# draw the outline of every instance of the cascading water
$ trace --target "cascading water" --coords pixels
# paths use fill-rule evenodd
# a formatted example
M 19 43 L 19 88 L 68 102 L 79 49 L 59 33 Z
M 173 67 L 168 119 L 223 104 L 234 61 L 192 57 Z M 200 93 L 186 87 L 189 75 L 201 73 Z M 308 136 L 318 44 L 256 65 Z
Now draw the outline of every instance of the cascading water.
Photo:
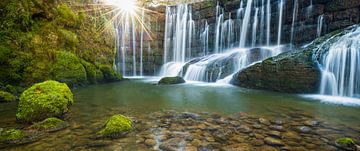
M 317 37 L 320 37 L 322 32 L 322 30 L 324 19 L 324 15 L 320 15 L 318 18 L 317 29 Z
M 258 20 L 258 16 L 259 8 L 256 8 L 255 11 L 253 26 L 252 33 L 252 47 L 255 47 L 256 43 L 257 35 L 256 37 L 257 33 Z
M 179 72 L 187 60 L 187 58 L 190 58 L 191 54 L 185 50 L 189 50 L 191 43 L 192 35 L 193 31 L 189 32 L 189 30 L 193 30 L 194 24 L 192 18 L 192 12 L 190 6 L 187 4 L 181 4 L 174 7 L 167 7 L 166 10 L 166 24 L 165 22 L 166 27 L 165 31 L 164 58 L 164 65 L 162 66 L 160 74 L 164 76 L 176 76 Z
M 298 0 L 294 0 L 293 3 L 294 1 L 293 10 L 292 24 L 291 29 L 291 38 L 290 43 L 293 44 L 294 39 L 295 25 L 298 13 Z
M 248 0 L 247 3 L 246 7 L 243 21 L 242 25 L 241 34 L 239 47 L 241 48 L 245 47 L 247 35 L 248 32 L 247 31 L 250 20 L 251 11 L 252 7 L 251 8 L 252 4 L 252 0 Z
M 356 27 L 358 28 L 341 37 L 328 48 L 328 52 L 321 57 L 321 64 L 323 68 L 320 89 L 320 93 L 326 95 L 340 96 L 353 97 L 360 97 L 360 27 Z
M 284 1 L 285 0 L 280 0 L 279 5 L 279 15 L 278 30 L 277 45 L 280 45 L 281 43 L 282 26 L 283 13 Z
M 267 43 L 266 43 L 269 47 L 270 43 L 270 32 L 271 34 L 270 29 L 271 24 L 270 26 L 271 22 L 271 8 L 270 1 L 272 0 L 268 0 L 267 3 L 267 30 L 266 28 L 267 32 L 267 36 L 266 40 L 267 38 Z
M 209 44 L 208 46 L 209 40 L 209 26 L 207 21 L 205 21 L 205 23 L 203 31 L 201 35 L 200 36 L 202 46 L 203 52 L 203 56 L 207 55 L 209 52 Z

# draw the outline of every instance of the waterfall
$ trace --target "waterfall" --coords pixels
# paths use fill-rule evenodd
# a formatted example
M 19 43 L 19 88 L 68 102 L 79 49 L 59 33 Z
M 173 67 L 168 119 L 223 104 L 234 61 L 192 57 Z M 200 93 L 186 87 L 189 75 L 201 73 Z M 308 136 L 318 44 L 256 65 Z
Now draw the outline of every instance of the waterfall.
M 280 45 L 281 44 L 281 40 L 282 26 L 283 12 L 284 0 L 280 0 L 279 7 L 279 17 L 278 30 L 277 45 Z
M 290 43 L 293 44 L 294 38 L 294 33 L 296 20 L 298 12 L 298 0 L 294 0 L 293 13 L 292 19 L 291 34 L 291 38 Z
M 224 17 L 221 9 L 223 9 L 218 5 L 220 4 L 217 4 L 216 9 L 216 30 L 215 34 L 216 32 L 215 39 L 215 53 L 219 53 L 220 51 L 220 47 L 222 36 L 221 30 L 222 30 L 221 26 L 223 22 L 223 17 Z
M 252 47 L 255 47 L 256 43 L 257 25 L 258 27 L 258 16 L 259 8 L 256 8 L 255 11 L 253 26 L 252 33 Z
M 321 57 L 321 64 L 323 68 L 320 89 L 320 93 L 326 95 L 340 96 L 353 97 L 360 97 L 360 27 L 356 27 L 358 28 L 341 37 L 328 48 L 328 52 Z
M 247 33 L 248 26 L 250 21 L 251 13 L 252 0 L 248 0 L 247 3 L 245 11 L 245 13 L 242 26 L 241 33 L 240 42 L 239 47 L 241 48 L 245 47 L 247 35 L 248 31 Z
M 141 33 L 140 37 L 141 35 L 140 46 L 140 76 L 143 76 L 143 49 L 144 33 L 144 28 L 141 28 Z M 144 20 L 144 9 L 142 9 L 141 17 L 141 21 L 142 23 L 146 22 Z
M 267 32 L 267 43 L 266 43 L 269 47 L 270 43 L 270 37 L 271 35 L 270 36 L 271 31 L 269 30 L 271 30 L 270 25 L 271 27 L 270 23 L 271 25 L 271 8 L 270 1 L 272 0 L 268 0 L 267 3 L 267 30 L 266 28 Z
M 324 15 L 320 15 L 318 18 L 317 29 L 317 37 L 320 37 L 322 32 L 323 23 L 324 21 L 323 22 L 324 18 Z
M 203 52 L 203 56 L 207 55 L 209 50 L 209 44 L 208 46 L 209 40 L 209 26 L 207 21 L 205 21 L 205 25 L 202 33 L 200 36 L 201 41 L 202 45 Z
M 133 55 L 132 53 L 133 57 L 133 76 L 137 76 L 136 63 L 136 29 L 135 24 L 134 17 L 131 17 L 132 25 L 132 41 Z
M 261 19 L 260 28 L 260 42 L 259 40 L 260 45 L 264 44 L 263 42 L 264 38 L 264 34 L 265 22 L 265 0 L 262 0 L 261 3 L 261 16 L 260 21 Z
M 187 4 L 180 4 L 175 7 L 168 6 L 166 9 L 166 16 L 164 42 L 164 64 L 161 69 L 160 74 L 164 76 L 174 76 L 178 75 L 184 63 L 190 58 L 191 54 L 190 50 L 192 41 L 191 42 L 192 37 L 192 33 L 195 32 L 195 27 L 194 22 L 192 19 L 192 12 L 191 7 Z
M 239 22 L 238 25 L 239 25 L 237 29 L 238 29 L 238 38 L 240 44 L 241 37 L 240 39 L 242 31 L 243 19 L 243 10 L 244 12 L 243 5 L 243 1 L 241 1 L 240 4 L 239 9 L 237 11 L 237 21 Z

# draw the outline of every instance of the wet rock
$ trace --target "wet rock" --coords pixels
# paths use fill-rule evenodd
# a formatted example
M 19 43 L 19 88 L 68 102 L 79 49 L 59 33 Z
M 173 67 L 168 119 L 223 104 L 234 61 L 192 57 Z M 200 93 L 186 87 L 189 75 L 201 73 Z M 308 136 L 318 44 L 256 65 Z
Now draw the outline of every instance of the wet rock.
M 264 145 L 264 141 L 257 139 L 253 140 L 252 139 L 250 143 L 254 146 L 260 146 Z
M 335 141 L 335 146 L 341 149 L 343 149 L 349 151 L 355 151 L 359 148 L 358 147 L 355 143 L 353 139 L 349 138 L 340 138 Z
M 201 120 L 202 119 L 201 116 L 195 113 L 185 112 L 184 111 L 181 115 L 181 118 L 190 118 L 198 120 Z
M 158 83 L 160 85 L 166 85 L 177 84 L 181 84 L 186 82 L 182 77 L 176 76 L 178 77 L 165 77 L 161 79 Z
M 278 138 L 281 139 L 282 137 L 281 133 L 277 131 L 269 131 L 267 134 L 272 137 Z
M 243 133 L 248 133 L 252 132 L 252 129 L 249 127 L 245 125 L 240 125 L 242 126 L 238 127 L 238 130 Z
M 278 149 L 274 148 L 276 147 L 268 146 L 263 146 L 258 150 L 261 151 L 278 151 Z
M 156 145 L 156 141 L 153 139 L 146 139 L 144 143 L 145 145 L 150 146 L 155 146 Z
M 262 124 L 266 125 L 270 125 L 271 124 L 268 120 L 263 118 L 259 118 L 259 122 Z
M 281 119 L 274 119 L 276 120 L 272 120 L 271 123 L 278 125 L 280 125 L 284 124 L 284 121 Z
M 304 125 L 307 126 L 314 127 L 319 125 L 319 122 L 317 121 L 312 120 L 308 120 L 304 122 Z
M 253 124 L 252 127 L 256 129 L 261 129 L 263 127 L 259 124 Z
M 270 129 L 280 131 L 285 131 L 284 127 L 280 125 L 272 125 L 271 127 L 270 125 Z
M 52 132 L 58 131 L 68 127 L 69 125 L 68 123 L 60 119 L 56 118 L 48 118 L 43 121 L 38 123 L 36 123 L 29 127 L 28 129 L 41 131 Z
M 264 140 L 266 144 L 273 146 L 283 146 L 284 144 L 281 140 L 274 138 L 270 137 L 266 137 Z
M 170 139 L 160 144 L 159 148 L 164 151 L 177 151 L 179 147 L 184 146 L 182 145 L 186 145 L 185 144 L 184 140 L 177 138 L 173 138 L 171 139 Z
M 234 144 L 222 147 L 221 150 L 224 151 L 251 151 L 252 149 L 250 145 L 245 143 L 241 143 L 239 144 Z
M 297 127 L 297 131 L 301 133 L 311 133 L 312 129 L 310 127 L 306 126 L 299 126 L 301 127 Z

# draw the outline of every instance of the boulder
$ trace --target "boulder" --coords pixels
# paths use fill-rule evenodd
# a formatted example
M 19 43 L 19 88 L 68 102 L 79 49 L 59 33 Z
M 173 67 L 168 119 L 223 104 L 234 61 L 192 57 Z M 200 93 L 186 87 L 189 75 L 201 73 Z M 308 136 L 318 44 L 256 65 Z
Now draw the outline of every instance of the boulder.
M 106 137 L 115 138 L 123 136 L 125 134 L 132 129 L 133 123 L 132 125 L 132 120 L 129 118 L 119 114 L 112 116 L 111 118 L 107 120 L 103 127 L 97 134 L 101 136 L 99 137 Z
M 10 93 L 4 91 L 0 91 L 0 102 L 12 102 L 16 100 L 16 97 Z
M 25 122 L 31 122 L 43 120 L 50 117 L 61 117 L 65 113 L 69 112 L 69 106 L 74 103 L 73 99 L 73 95 L 71 91 L 68 86 L 64 83 L 60 83 L 56 81 L 44 81 L 46 82 L 36 84 L 31 87 L 22 93 L 16 115 L 17 120 Z
M 177 84 L 181 84 L 187 82 L 181 77 L 178 76 L 174 77 L 165 77 L 161 79 L 158 83 L 160 85 L 166 85 Z

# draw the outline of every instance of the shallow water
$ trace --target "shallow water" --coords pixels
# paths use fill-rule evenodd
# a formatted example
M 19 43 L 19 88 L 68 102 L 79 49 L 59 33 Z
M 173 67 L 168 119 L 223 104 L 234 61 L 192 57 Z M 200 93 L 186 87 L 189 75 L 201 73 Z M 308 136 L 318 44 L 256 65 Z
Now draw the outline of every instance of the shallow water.
M 204 112 L 215 113 L 222 115 L 228 115 L 240 112 L 246 112 L 250 114 L 271 119 L 282 117 L 288 117 L 295 112 L 311 117 L 330 124 L 334 126 L 344 126 L 359 130 L 360 124 L 360 108 L 355 106 L 346 106 L 326 103 L 298 95 L 286 94 L 246 89 L 227 85 L 196 83 L 164 86 L 156 85 L 156 79 L 132 79 L 132 80 L 115 83 L 95 85 L 84 88 L 80 88 L 73 90 L 75 99 L 75 103 L 71 108 L 71 113 L 67 114 L 65 119 L 69 122 L 71 126 L 64 130 L 50 134 L 44 138 L 34 143 L 8 148 L 10 150 L 37 150 L 47 148 L 52 148 L 56 150 L 83 150 L 82 146 L 88 146 L 94 142 L 90 139 L 102 125 L 105 120 L 113 114 L 120 113 L 138 119 L 143 119 L 150 120 L 145 117 L 157 111 L 174 110 L 180 112 L 189 112 L 200 113 Z M 0 104 L 0 127 L 5 128 L 15 127 L 19 128 L 24 127 L 15 123 L 16 102 L 11 104 Z M 131 137 L 112 141 L 112 147 L 104 150 L 124 150 L 124 145 L 127 150 L 140 150 L 135 146 L 136 137 Z

